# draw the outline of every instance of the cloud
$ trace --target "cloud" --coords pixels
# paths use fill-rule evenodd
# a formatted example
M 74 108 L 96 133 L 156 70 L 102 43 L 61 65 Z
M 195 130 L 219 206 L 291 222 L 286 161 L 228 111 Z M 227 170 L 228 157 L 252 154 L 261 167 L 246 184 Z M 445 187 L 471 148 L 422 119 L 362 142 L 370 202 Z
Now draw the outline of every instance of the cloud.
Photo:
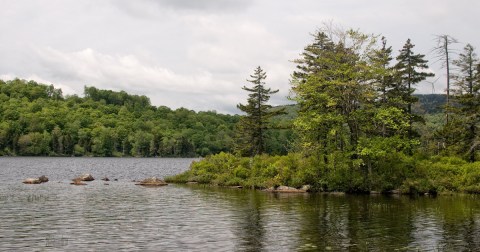
M 366 33 L 381 33 L 386 36 L 396 55 L 409 36 L 416 45 L 415 52 L 426 54 L 432 68 L 441 79 L 435 83 L 435 92 L 441 92 L 445 87 L 443 72 L 428 53 L 434 45 L 433 34 L 448 34 L 464 42 L 474 43 L 480 40 L 475 30 L 477 16 L 475 12 L 480 6 L 480 2 L 460 0 L 454 2 L 446 0 L 405 1 L 357 0 L 336 1 L 332 0 L 319 1 L 309 0 L 288 1 L 260 0 L 239 1 L 235 0 L 119 0 L 93 1 L 56 0 L 50 1 L 32 0 L 27 3 L 22 1 L 4 0 L 4 8 L 0 8 L 0 28 L 3 38 L 0 42 L 0 75 L 45 81 L 62 87 L 65 93 L 72 92 L 82 94 L 84 85 L 94 85 L 100 88 L 120 90 L 149 96 L 154 104 L 175 107 L 184 106 L 190 109 L 214 109 L 236 113 L 235 104 L 244 102 L 247 95 L 241 88 L 255 67 L 259 65 L 267 72 L 267 86 L 281 91 L 270 98 L 272 103 L 291 103 L 284 98 L 288 95 L 290 75 L 296 66 L 290 61 L 298 57 L 304 46 L 312 41 L 310 34 L 327 22 L 332 21 L 347 28 L 357 28 Z M 424 83 L 419 86 L 420 92 L 431 92 L 431 84 Z
M 240 1 L 236 0 L 162 0 L 138 0 L 134 1 L 126 0 L 118 0 L 111 2 L 116 6 L 130 15 L 138 18 L 153 17 L 158 17 L 158 13 L 164 13 L 169 11 L 176 12 L 194 12 L 199 13 L 222 14 L 229 14 L 244 11 L 254 4 L 252 0 L 244 0 Z
M 252 0 L 244 0 L 240 1 L 236 0 L 204 0 L 200 1 L 182 0 L 149 0 L 161 6 L 167 6 L 175 9 L 194 10 L 202 10 L 221 11 L 225 10 L 230 11 L 235 11 L 242 10 L 246 8 L 251 4 Z
M 230 106 L 234 108 L 233 102 L 239 99 L 224 99 L 227 93 L 237 93 L 230 89 L 235 86 L 227 80 L 213 78 L 212 74 L 206 71 L 199 71 L 186 75 L 179 74 L 172 70 L 158 65 L 152 65 L 148 62 L 144 62 L 134 55 L 110 55 L 101 53 L 89 48 L 72 52 L 64 52 L 50 48 L 41 48 L 36 51 L 37 55 L 47 74 L 44 78 L 61 83 L 67 82 L 72 84 L 72 89 L 81 94 L 84 85 L 91 85 L 101 88 L 117 90 L 125 90 L 130 92 L 149 96 L 156 105 L 165 105 L 175 108 L 186 106 L 193 109 L 214 109 L 206 104 L 213 102 L 223 108 Z M 212 97 L 213 101 L 209 101 Z

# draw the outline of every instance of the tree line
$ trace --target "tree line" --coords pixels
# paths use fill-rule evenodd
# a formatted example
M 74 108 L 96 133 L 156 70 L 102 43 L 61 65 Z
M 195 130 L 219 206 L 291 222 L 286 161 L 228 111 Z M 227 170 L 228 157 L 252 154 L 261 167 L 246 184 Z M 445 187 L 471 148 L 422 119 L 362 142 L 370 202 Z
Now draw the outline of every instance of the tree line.
M 187 157 L 202 156 L 231 150 L 233 145 L 233 129 L 239 116 L 218 114 L 214 111 L 197 112 L 183 108 L 173 110 L 164 106 L 154 107 L 146 96 L 130 95 L 123 91 L 100 90 L 94 87 L 84 87 L 84 98 L 76 95 L 63 96 L 62 91 L 51 85 L 46 85 L 31 81 L 17 79 L 9 81 L 0 81 L 0 155 L 52 156 L 124 156 L 157 157 Z

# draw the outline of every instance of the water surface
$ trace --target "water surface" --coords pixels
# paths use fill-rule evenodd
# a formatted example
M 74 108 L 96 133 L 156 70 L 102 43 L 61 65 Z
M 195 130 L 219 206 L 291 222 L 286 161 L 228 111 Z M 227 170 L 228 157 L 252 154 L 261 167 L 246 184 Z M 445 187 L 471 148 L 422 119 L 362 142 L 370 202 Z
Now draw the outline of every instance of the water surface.
M 330 250 L 371 251 L 475 251 L 480 249 L 480 205 L 478 197 L 466 195 L 460 196 L 423 197 L 375 196 L 308 194 L 274 194 L 250 190 L 179 185 L 151 188 L 137 186 L 131 181 L 153 176 L 162 177 L 178 173 L 187 169 L 192 159 L 84 158 L 0 158 L 0 250 L 17 251 L 190 251 L 326 251 Z M 93 174 L 97 179 L 86 186 L 73 186 L 69 184 L 69 179 L 87 172 Z M 47 175 L 51 182 L 39 185 L 25 185 L 20 182 L 27 177 Z M 99 179 L 104 176 L 119 180 L 105 183 Z

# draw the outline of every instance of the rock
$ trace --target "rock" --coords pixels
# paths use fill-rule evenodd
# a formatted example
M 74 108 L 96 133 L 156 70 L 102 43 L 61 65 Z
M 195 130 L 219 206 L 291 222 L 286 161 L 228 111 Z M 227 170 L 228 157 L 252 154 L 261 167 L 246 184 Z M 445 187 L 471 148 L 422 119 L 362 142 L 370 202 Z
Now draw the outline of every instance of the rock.
M 39 178 L 28 178 L 24 180 L 23 183 L 26 184 L 38 184 L 42 183 Z
M 198 182 L 194 181 L 190 181 L 185 184 L 198 184 Z
M 104 185 L 109 185 L 109 183 L 104 183 Z
M 305 190 L 306 192 L 310 192 L 311 190 L 311 186 L 309 185 L 303 185 L 301 188 L 301 190 Z
M 397 189 L 389 191 L 386 193 L 391 194 L 402 194 L 401 190 Z
M 84 174 L 76 178 L 72 179 L 72 181 L 93 181 L 94 179 L 92 175 L 90 174 Z
M 84 174 L 78 178 L 81 178 L 82 181 L 93 181 L 94 179 L 92 175 L 87 173 L 88 174 Z
M 49 181 L 48 177 L 47 177 L 43 175 L 37 178 L 28 178 L 23 181 L 24 184 L 39 184 L 44 183 Z
M 100 180 L 104 181 L 109 181 L 111 180 L 107 177 L 105 177 Z
M 164 181 L 155 177 L 151 177 L 153 178 L 148 178 L 143 180 L 138 183 L 136 183 L 136 185 L 149 186 L 162 186 L 169 185 Z
M 71 185 L 87 185 L 87 183 L 82 182 L 85 181 L 92 181 L 93 179 L 93 177 L 89 174 L 85 174 L 76 178 L 72 179 Z
M 44 183 L 49 181 L 48 177 L 47 177 L 43 175 L 38 178 L 42 184 L 43 183 Z
M 283 186 L 279 186 L 277 187 L 272 187 L 265 190 L 266 191 L 271 192 L 288 193 L 305 193 L 308 191 L 302 187 L 302 189 L 298 189 L 293 187 Z
M 114 181 L 118 181 L 118 179 L 114 179 Z
M 85 183 L 80 180 L 71 180 L 74 181 L 69 184 L 74 185 L 88 185 Z

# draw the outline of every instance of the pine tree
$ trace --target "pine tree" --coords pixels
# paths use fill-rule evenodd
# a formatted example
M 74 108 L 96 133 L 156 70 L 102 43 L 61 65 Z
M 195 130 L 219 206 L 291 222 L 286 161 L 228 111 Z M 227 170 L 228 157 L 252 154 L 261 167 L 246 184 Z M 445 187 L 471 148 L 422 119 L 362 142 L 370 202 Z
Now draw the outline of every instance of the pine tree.
M 397 63 L 395 67 L 399 77 L 400 84 L 398 88 L 404 100 L 407 104 L 407 112 L 411 114 L 411 106 L 417 99 L 414 97 L 412 95 L 415 90 L 413 86 L 424 80 L 428 77 L 432 77 L 435 75 L 433 73 L 425 72 L 428 68 L 428 61 L 424 59 L 425 55 L 421 54 L 414 54 L 413 49 L 415 45 L 411 44 L 411 40 L 409 38 L 403 47 L 400 51 L 400 54 L 396 57 Z
M 390 65 L 393 58 L 392 55 L 392 50 L 391 46 L 387 46 L 387 42 L 385 36 L 380 39 L 382 44 L 381 48 L 372 51 L 371 55 L 369 55 L 369 60 L 373 70 L 372 76 L 375 82 L 375 90 L 378 94 L 380 96 L 378 101 L 383 105 L 387 103 L 389 99 L 388 94 L 393 86 L 393 69 Z
M 314 43 L 307 45 L 301 55 L 301 58 L 294 60 L 297 65 L 297 71 L 293 72 L 292 76 L 296 81 L 305 82 L 308 76 L 319 72 L 328 68 L 328 64 L 322 63 L 320 59 L 333 51 L 335 44 L 331 40 L 326 34 L 325 32 L 319 31 L 313 35 L 314 37 Z
M 478 136 L 477 125 L 480 121 L 480 115 L 479 111 L 480 107 L 480 83 L 478 69 L 479 65 L 479 61 L 472 45 L 468 44 L 464 47 L 463 53 L 460 53 L 459 58 L 453 61 L 453 64 L 458 67 L 458 72 L 452 76 L 455 81 L 456 90 L 455 88 L 456 99 L 460 107 L 456 109 L 462 123 L 461 124 L 464 128 L 460 134 L 455 134 L 457 139 L 460 135 L 463 139 L 463 152 L 467 153 L 469 161 L 474 162 L 475 160 L 475 151 L 479 144 L 477 140 Z
M 242 116 L 236 128 L 237 134 L 237 144 L 236 149 L 242 156 L 252 156 L 259 155 L 265 152 L 266 140 L 267 142 L 266 131 L 270 128 L 269 123 L 269 119 L 274 116 L 281 114 L 284 111 L 272 111 L 272 106 L 266 103 L 270 100 L 270 95 L 278 92 L 280 90 L 273 90 L 265 87 L 266 72 L 259 66 L 254 70 L 254 74 L 249 76 L 252 78 L 246 80 L 254 85 L 251 87 L 244 86 L 242 89 L 249 92 L 247 104 L 238 104 L 237 107 L 247 115 Z

